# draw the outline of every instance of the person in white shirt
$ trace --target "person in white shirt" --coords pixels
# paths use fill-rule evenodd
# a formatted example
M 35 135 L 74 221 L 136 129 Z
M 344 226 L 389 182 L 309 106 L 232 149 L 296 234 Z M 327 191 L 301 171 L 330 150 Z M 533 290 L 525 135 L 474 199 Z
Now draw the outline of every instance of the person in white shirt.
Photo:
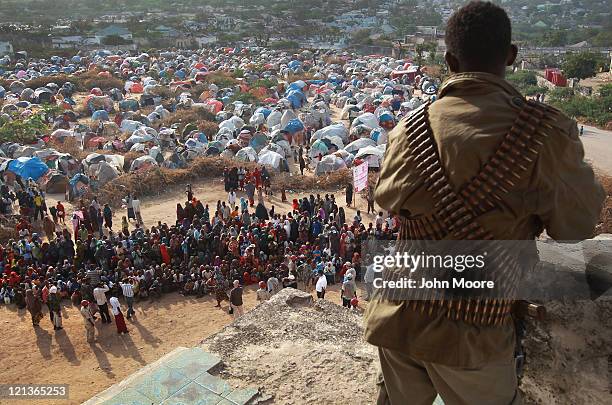
M 101 281 L 93 291 L 93 295 L 97 305 L 98 305 L 99 311 L 101 315 L 103 323 L 111 323 L 110 315 L 108 309 L 108 304 L 107 299 L 105 293 L 109 291 L 109 287 L 103 283 Z
M 109 300 L 115 320 L 116 325 L 118 334 L 122 334 L 123 333 L 127 334 L 128 332 L 122 312 L 118 298 L 113 296 Z
M 130 278 L 126 278 L 120 284 L 122 291 L 123 295 L 125 298 L 128 306 L 127 315 L 127 319 L 131 319 L 131 316 L 135 314 L 133 307 L 134 298 L 134 294 L 132 282 Z
M 375 223 L 377 228 L 381 228 L 382 230 L 382 227 L 385 221 L 383 215 L 383 211 L 379 212 L 376 218 Z
M 319 276 L 317 280 L 315 290 L 316 288 L 317 298 L 322 299 L 324 299 L 325 294 L 327 286 L 327 279 L 322 270 L 319 270 L 318 275 L 319 273 Z
M 373 292 L 373 283 L 375 276 L 374 266 L 375 265 L 371 264 L 370 265 L 366 267 L 366 271 L 364 276 L 364 280 L 367 297 L 366 296 L 365 300 L 368 301 L 372 298 Z
M 228 194 L 228 199 L 229 205 L 230 207 L 234 207 L 236 202 L 236 192 L 233 190 L 231 190 Z

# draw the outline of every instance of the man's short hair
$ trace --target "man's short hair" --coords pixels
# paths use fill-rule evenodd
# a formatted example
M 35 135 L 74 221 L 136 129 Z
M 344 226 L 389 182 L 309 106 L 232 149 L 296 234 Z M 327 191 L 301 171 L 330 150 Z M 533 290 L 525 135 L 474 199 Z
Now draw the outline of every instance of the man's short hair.
M 472 1 L 455 12 L 448 21 L 445 36 L 445 41 L 448 51 L 462 63 L 474 67 L 490 67 L 504 62 L 511 45 L 511 23 L 504 9 L 490 2 Z

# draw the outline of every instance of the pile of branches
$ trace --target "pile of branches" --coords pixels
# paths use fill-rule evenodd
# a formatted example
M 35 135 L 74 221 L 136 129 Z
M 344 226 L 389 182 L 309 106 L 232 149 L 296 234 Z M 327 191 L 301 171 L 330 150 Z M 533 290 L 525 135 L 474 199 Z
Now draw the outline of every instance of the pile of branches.
M 220 157 L 201 157 L 195 160 L 187 169 L 172 169 L 156 167 L 144 171 L 140 171 L 124 174 L 102 186 L 96 194 L 100 200 L 114 207 L 121 206 L 122 200 L 129 192 L 138 197 L 142 197 L 158 195 L 171 187 L 208 179 L 214 179 L 219 180 L 222 176 L 224 168 L 240 166 L 253 170 L 259 165 L 252 163 L 238 162 L 234 160 L 218 156 Z M 333 191 L 341 189 L 346 185 L 347 179 L 351 179 L 349 169 L 343 169 L 324 176 L 313 177 L 291 176 L 286 173 L 270 173 L 272 177 L 271 181 L 272 189 L 276 191 L 283 189 L 290 191 L 305 191 L 310 190 Z

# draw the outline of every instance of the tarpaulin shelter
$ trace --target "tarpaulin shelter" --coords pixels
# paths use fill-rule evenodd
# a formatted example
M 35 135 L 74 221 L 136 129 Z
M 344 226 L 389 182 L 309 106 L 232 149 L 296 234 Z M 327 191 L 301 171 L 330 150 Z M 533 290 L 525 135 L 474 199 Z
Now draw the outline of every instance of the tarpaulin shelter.
M 48 166 L 38 157 L 22 157 L 12 160 L 8 165 L 8 170 L 25 179 L 31 178 L 36 181 L 48 172 L 49 170 Z
M 344 150 L 348 152 L 348 153 L 355 154 L 361 149 L 369 146 L 372 147 L 376 147 L 376 144 L 377 145 L 375 141 L 369 138 L 359 138 L 345 146 Z
M 89 178 L 85 175 L 81 173 L 77 173 L 71 178 L 69 182 L 69 186 L 68 199 L 71 201 L 85 194 L 88 188 L 90 182 Z
M 355 159 L 360 159 L 364 160 L 368 162 L 369 167 L 377 168 L 379 167 L 384 155 L 384 151 L 376 147 L 370 146 L 359 149 L 361 150 L 355 154 Z
M 236 154 L 235 158 L 240 161 L 247 162 L 257 162 L 257 157 L 258 159 L 257 152 L 251 147 L 247 147 L 240 149 Z
M 336 123 L 318 130 L 312 135 L 311 140 L 321 139 L 326 137 L 333 136 L 339 136 L 344 143 L 348 142 L 349 138 L 349 131 L 343 123 Z
M 298 132 L 304 130 L 304 125 L 301 120 L 297 119 L 294 119 L 290 120 L 284 128 L 284 130 L 291 134 L 297 133 Z
M 377 128 L 379 125 L 377 117 L 372 113 L 364 113 L 355 118 L 351 124 L 351 128 L 352 128 L 358 125 L 364 125 L 370 128 L 371 129 Z
M 150 167 L 157 166 L 157 162 L 156 161 L 153 157 L 146 155 L 147 156 L 142 156 L 138 158 L 133 161 L 130 167 L 130 171 L 133 171 L 145 169 Z
M 333 155 L 324 156 L 321 161 L 316 161 L 315 171 L 315 175 L 322 175 L 322 174 L 334 172 L 343 168 L 346 168 L 346 163 L 342 158 L 332 154 Z
M 98 111 L 94 111 L 92 115 L 92 120 L 96 121 L 97 120 L 104 121 L 108 121 L 110 120 L 108 112 L 104 110 L 96 110 Z
M 270 168 L 275 171 L 280 172 L 289 172 L 289 168 L 288 164 L 286 160 L 283 156 L 276 152 L 269 150 L 267 151 L 262 151 L 258 156 L 258 163 Z
M 310 157 L 314 159 L 318 157 L 319 155 L 320 154 L 324 156 L 328 154 L 329 150 L 329 148 L 326 143 L 319 139 L 320 140 L 315 140 L 311 146 L 310 151 Z
M 266 145 L 269 141 L 268 137 L 265 134 L 261 133 L 256 133 L 251 139 L 249 142 L 249 146 L 250 146 L 258 152 L 260 152 Z
M 51 175 L 47 181 L 45 185 L 45 191 L 48 193 L 58 194 L 59 193 L 65 193 L 67 189 L 69 180 L 67 176 L 58 173 L 54 173 L 56 174 Z

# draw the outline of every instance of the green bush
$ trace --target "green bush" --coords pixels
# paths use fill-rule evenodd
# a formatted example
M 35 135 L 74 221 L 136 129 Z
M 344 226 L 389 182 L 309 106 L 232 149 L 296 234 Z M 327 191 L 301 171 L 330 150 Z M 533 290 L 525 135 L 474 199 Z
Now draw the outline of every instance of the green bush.
M 571 117 L 581 118 L 598 125 L 605 126 L 612 121 L 612 86 L 609 88 L 605 86 L 602 93 L 600 89 L 600 95 L 595 97 L 587 97 L 575 94 L 569 89 L 556 89 L 551 94 L 550 99 L 551 103 Z

